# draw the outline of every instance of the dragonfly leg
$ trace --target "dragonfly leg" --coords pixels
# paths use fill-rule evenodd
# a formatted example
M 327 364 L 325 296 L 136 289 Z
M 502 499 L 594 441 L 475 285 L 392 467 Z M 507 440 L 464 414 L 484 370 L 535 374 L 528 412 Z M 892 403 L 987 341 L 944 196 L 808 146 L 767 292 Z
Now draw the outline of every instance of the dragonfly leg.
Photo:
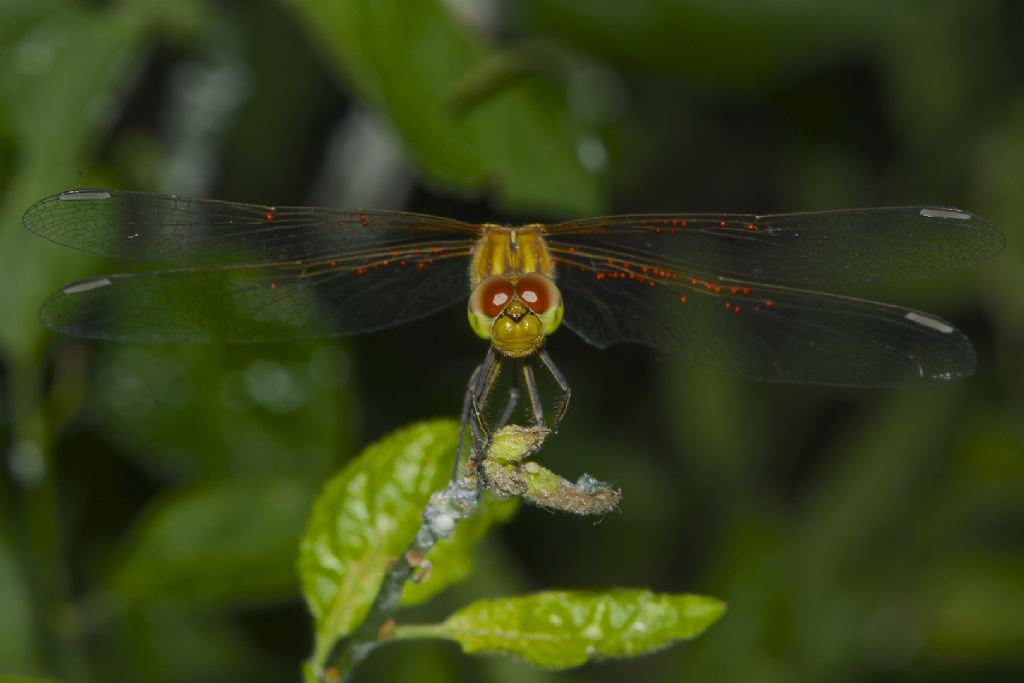
M 452 479 L 454 482 L 458 477 L 463 457 L 465 445 L 465 434 L 468 426 L 473 433 L 474 448 L 476 448 L 476 431 L 470 424 L 470 414 L 473 403 L 473 394 L 477 381 L 478 377 L 482 371 L 484 365 L 480 365 L 473 371 L 466 390 L 460 417 L 456 455 L 453 466 Z
M 497 377 L 500 367 L 496 361 L 493 349 L 489 349 L 484 361 L 474 369 L 466 388 L 460 419 L 456 456 L 453 467 L 452 480 L 458 477 L 463 462 L 469 463 L 477 461 L 486 446 L 487 430 L 482 413 L 482 409 L 490 389 Z M 465 435 L 468 427 L 472 444 L 468 455 L 464 459 L 465 445 Z
M 521 364 L 521 372 L 529 401 L 534 420 L 534 424 L 540 426 L 544 424 L 544 411 L 542 401 L 540 395 L 529 359 L 528 359 Z
M 485 359 L 474 375 L 467 391 L 470 403 L 469 410 L 470 428 L 474 443 L 474 450 L 471 456 L 474 461 L 479 460 L 485 451 L 491 433 L 484 415 L 484 407 L 501 371 L 501 361 L 492 348 L 489 348 Z
M 551 375 L 554 380 L 557 384 L 561 393 L 557 403 L 555 415 L 551 428 L 552 432 L 556 432 L 560 423 L 566 414 L 571 396 L 571 388 L 566 379 L 545 350 L 541 349 L 537 354 L 537 356 Z
M 506 425 L 518 404 L 520 396 L 520 381 L 519 374 L 514 372 L 511 376 L 507 400 L 499 419 L 495 426 L 496 429 L 500 429 Z

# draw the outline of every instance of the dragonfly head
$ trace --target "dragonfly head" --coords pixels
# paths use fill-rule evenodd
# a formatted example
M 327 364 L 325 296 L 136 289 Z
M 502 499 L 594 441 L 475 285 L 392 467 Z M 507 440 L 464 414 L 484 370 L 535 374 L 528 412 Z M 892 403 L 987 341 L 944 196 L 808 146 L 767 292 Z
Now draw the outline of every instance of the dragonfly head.
M 542 346 L 545 336 L 555 331 L 561 322 L 563 314 L 562 298 L 557 286 L 547 277 L 540 273 L 529 273 L 522 276 L 509 278 L 503 275 L 493 275 L 482 280 L 471 294 L 468 305 L 469 324 L 478 336 L 491 341 L 497 351 L 509 357 L 523 357 L 532 354 Z

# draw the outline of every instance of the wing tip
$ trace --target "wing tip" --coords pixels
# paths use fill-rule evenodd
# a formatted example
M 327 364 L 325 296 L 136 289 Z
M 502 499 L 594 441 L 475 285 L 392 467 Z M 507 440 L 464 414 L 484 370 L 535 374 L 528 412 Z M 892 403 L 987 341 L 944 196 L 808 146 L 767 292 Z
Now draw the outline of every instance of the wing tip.
M 1006 247 L 1006 237 L 1000 228 L 993 222 L 980 215 L 954 207 L 936 206 L 928 206 L 926 207 L 915 207 L 919 216 L 927 220 L 952 224 L 962 224 L 965 228 L 973 230 L 984 240 L 987 247 L 982 257 L 984 259 L 992 258 L 1000 253 Z
M 113 198 L 113 191 L 98 188 L 74 188 L 47 196 L 33 203 L 27 208 L 22 216 L 22 224 L 28 231 L 55 242 L 48 229 L 55 223 L 52 219 L 48 220 L 43 212 L 49 207 L 57 203 L 77 201 L 101 201 Z

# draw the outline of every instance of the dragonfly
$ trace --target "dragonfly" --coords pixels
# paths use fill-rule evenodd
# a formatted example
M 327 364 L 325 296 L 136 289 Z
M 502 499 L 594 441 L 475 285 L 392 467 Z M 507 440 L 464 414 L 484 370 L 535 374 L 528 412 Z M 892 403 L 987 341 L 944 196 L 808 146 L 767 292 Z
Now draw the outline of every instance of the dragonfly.
M 139 342 L 260 342 L 366 333 L 408 323 L 464 301 L 470 329 L 490 345 L 467 386 L 462 415 L 479 449 L 495 428 L 484 419 L 484 407 L 500 373 L 509 368 L 509 396 L 495 423 L 503 426 L 525 392 L 535 424 L 546 420 L 534 370 L 545 371 L 558 386 L 551 425 L 556 429 L 571 396 L 570 386 L 545 349 L 545 339 L 563 325 L 597 348 L 628 341 L 671 352 L 710 370 L 750 380 L 844 386 L 885 387 L 937 384 L 973 374 L 977 360 L 969 340 L 947 320 L 922 311 L 828 292 L 828 288 L 852 283 L 922 278 L 973 266 L 998 254 L 1006 240 L 998 228 L 982 217 L 956 208 L 920 206 L 763 215 L 722 213 L 636 214 L 514 226 L 472 223 L 409 212 L 271 206 L 120 190 L 75 189 L 42 199 L 26 211 L 23 222 L 29 230 L 59 244 L 115 258 L 164 264 L 160 269 L 87 278 L 65 286 L 46 300 L 39 317 L 51 329 L 80 337 Z

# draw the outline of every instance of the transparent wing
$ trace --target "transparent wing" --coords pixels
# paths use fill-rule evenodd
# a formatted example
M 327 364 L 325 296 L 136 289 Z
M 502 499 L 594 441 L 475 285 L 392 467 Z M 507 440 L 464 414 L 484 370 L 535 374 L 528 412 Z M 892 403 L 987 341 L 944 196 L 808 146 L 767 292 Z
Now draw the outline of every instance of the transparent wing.
M 39 314 L 43 323 L 57 331 L 77 336 L 126 341 L 197 342 L 213 341 L 258 342 L 355 334 L 385 328 L 425 317 L 466 298 L 467 281 L 465 260 L 468 250 L 453 248 L 421 254 L 409 249 L 392 259 L 347 266 L 331 262 L 175 270 L 92 278 L 69 285 L 48 298 Z
M 981 217 L 958 209 L 930 207 L 895 207 L 774 215 L 702 214 L 616 216 L 563 223 L 546 229 L 551 241 L 580 248 L 594 257 L 639 263 L 706 279 L 724 277 L 793 284 L 858 282 L 918 278 L 968 267 L 997 255 L 1005 245 L 1005 238 L 996 226 Z
M 27 210 L 22 221 L 29 230 L 59 244 L 111 257 L 186 266 L 272 263 L 333 258 L 358 258 L 365 253 L 378 253 L 407 245 L 464 240 L 479 235 L 479 227 L 457 221 L 413 213 L 296 207 L 277 207 L 118 190 L 71 190 L 41 200 Z
M 26 212 L 23 222 L 29 230 L 60 244 L 104 255 L 185 266 L 172 270 L 94 278 L 69 285 L 50 297 L 39 314 L 44 324 L 75 336 L 136 341 L 224 341 L 249 342 L 354 334 L 397 325 L 425 316 L 465 298 L 468 285 L 465 260 L 480 229 L 457 221 L 409 213 L 264 206 L 114 190 L 73 190 L 41 200 Z
M 973 374 L 975 363 L 974 351 L 966 337 L 947 322 L 924 312 L 847 297 L 739 280 L 722 280 L 712 283 L 620 276 L 621 271 L 583 270 L 563 265 L 557 278 L 565 300 L 565 325 L 587 341 L 599 347 L 626 340 L 678 353 L 704 368 L 747 379 L 781 382 L 858 386 L 903 386 L 944 381 Z
M 953 209 L 895 208 L 768 216 L 707 215 L 693 216 L 623 216 L 562 224 L 547 231 L 558 266 L 558 282 L 566 302 L 565 324 L 587 341 L 600 347 L 627 340 L 679 353 L 709 369 L 744 378 L 771 381 L 862 386 L 915 385 L 972 375 L 976 361 L 970 342 L 948 322 L 923 312 L 805 289 L 806 285 L 917 277 L 969 266 L 997 254 L 1005 242 L 999 230 L 979 217 Z

